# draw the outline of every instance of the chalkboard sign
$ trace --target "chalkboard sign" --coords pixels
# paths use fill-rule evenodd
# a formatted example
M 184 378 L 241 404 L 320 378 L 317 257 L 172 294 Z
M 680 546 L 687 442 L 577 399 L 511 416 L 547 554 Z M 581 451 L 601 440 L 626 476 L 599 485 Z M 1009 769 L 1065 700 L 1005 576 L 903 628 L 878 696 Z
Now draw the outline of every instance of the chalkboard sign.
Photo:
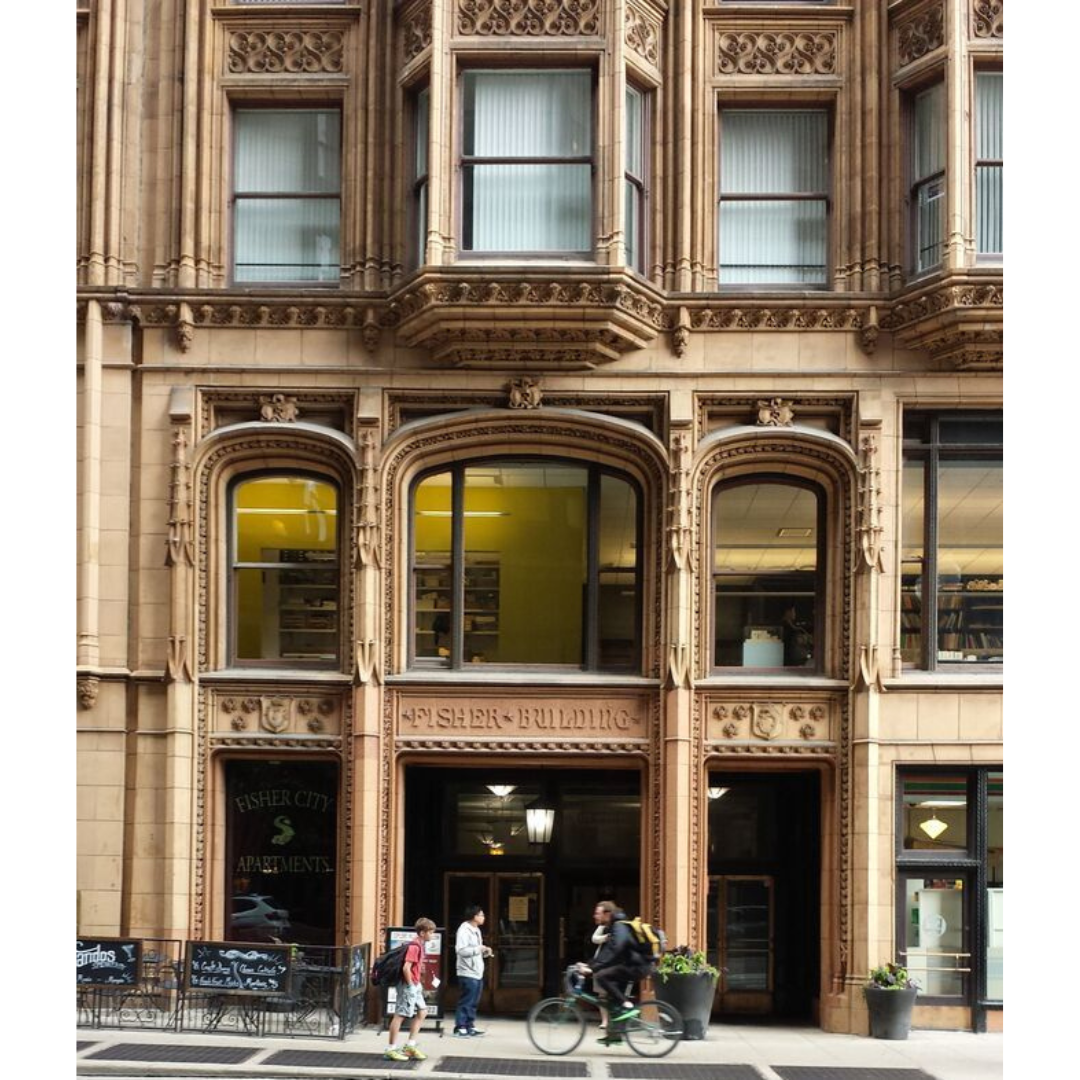
M 279 994 L 287 991 L 291 970 L 291 947 L 287 945 L 277 946 L 242 943 L 189 942 L 186 960 L 186 985 L 189 990 L 206 990 L 232 994 Z
M 371 946 L 369 942 L 359 946 L 352 946 L 349 950 L 349 973 L 348 992 L 350 997 L 363 993 L 367 985 L 369 966 L 369 961 Z
M 77 939 L 76 966 L 76 976 L 77 986 L 90 987 L 112 987 L 135 986 L 139 983 L 142 952 L 141 941 L 126 939 L 102 938 L 88 939 Z

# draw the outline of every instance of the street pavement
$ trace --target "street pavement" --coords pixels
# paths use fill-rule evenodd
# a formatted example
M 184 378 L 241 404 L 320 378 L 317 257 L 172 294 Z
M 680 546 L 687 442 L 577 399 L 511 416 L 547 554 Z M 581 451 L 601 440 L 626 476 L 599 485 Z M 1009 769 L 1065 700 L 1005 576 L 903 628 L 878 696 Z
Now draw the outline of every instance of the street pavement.
M 77 1029 L 76 1076 L 299 1078 L 386 1078 L 406 1073 L 446 1080 L 488 1080 L 493 1076 L 516 1078 L 570 1076 L 608 1080 L 617 1077 L 665 1080 L 1000 1080 L 1003 1076 L 1003 1035 L 916 1030 L 904 1041 L 889 1041 L 854 1035 L 826 1033 L 814 1027 L 712 1023 L 704 1040 L 684 1041 L 667 1057 L 655 1061 L 637 1056 L 626 1046 L 608 1048 L 597 1044 L 598 1031 L 592 1026 L 577 1051 L 565 1057 L 545 1056 L 531 1046 L 522 1020 L 497 1019 L 482 1024 L 487 1035 L 470 1039 L 453 1037 L 451 1027 L 421 1032 L 419 1047 L 429 1055 L 426 1061 L 403 1064 L 381 1060 L 387 1037 L 374 1026 L 364 1027 L 343 1039 L 277 1038 L 246 1035 Z

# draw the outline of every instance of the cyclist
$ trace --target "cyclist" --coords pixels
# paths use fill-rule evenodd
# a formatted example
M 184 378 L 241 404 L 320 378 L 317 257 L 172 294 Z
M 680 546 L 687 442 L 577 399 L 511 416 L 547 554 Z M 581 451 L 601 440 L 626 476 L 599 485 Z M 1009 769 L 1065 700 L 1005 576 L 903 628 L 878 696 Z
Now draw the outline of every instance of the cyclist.
M 648 965 L 635 946 L 633 935 L 624 921 L 628 916 L 612 901 L 600 901 L 594 909 L 594 919 L 598 927 L 606 928 L 608 933 L 590 964 L 578 964 L 578 970 L 585 974 L 592 974 L 593 984 L 608 1000 L 611 1026 L 640 1013 L 628 993 L 636 983 L 648 974 Z M 610 1025 L 604 1043 L 621 1041 Z

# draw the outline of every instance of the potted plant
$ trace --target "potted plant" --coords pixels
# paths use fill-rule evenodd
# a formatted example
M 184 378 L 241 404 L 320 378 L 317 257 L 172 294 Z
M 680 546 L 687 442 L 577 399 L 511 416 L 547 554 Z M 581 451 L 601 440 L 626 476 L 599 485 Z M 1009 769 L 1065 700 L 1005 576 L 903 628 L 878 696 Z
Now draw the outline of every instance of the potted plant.
M 912 1011 L 919 988 L 918 984 L 904 967 L 891 962 L 871 969 L 864 991 L 869 1013 L 870 1033 L 874 1038 L 901 1040 L 907 1038 L 910 1031 Z
M 662 954 L 656 967 L 653 983 L 656 998 L 674 1006 L 684 1019 L 684 1040 L 704 1039 L 711 1013 L 715 989 L 721 971 L 707 961 L 705 952 L 681 945 Z

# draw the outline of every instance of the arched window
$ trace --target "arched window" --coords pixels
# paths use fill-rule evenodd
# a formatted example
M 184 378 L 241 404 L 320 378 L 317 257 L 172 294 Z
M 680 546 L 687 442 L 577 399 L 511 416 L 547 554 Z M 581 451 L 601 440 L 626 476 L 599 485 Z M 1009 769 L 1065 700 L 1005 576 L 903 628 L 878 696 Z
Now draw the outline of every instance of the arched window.
M 779 478 L 756 478 L 719 486 L 713 498 L 714 668 L 737 668 L 821 670 L 823 613 L 821 604 L 824 560 L 822 502 L 816 487 Z
M 234 663 L 315 666 L 334 666 L 340 659 L 341 621 L 338 505 L 338 486 L 324 478 L 299 474 L 264 474 L 236 481 L 231 490 L 230 585 L 230 655 Z
M 587 670 L 634 671 L 640 664 L 640 498 L 631 481 L 594 465 L 551 459 L 462 463 L 421 477 L 412 492 L 412 663 L 453 668 L 482 664 L 570 666 Z

